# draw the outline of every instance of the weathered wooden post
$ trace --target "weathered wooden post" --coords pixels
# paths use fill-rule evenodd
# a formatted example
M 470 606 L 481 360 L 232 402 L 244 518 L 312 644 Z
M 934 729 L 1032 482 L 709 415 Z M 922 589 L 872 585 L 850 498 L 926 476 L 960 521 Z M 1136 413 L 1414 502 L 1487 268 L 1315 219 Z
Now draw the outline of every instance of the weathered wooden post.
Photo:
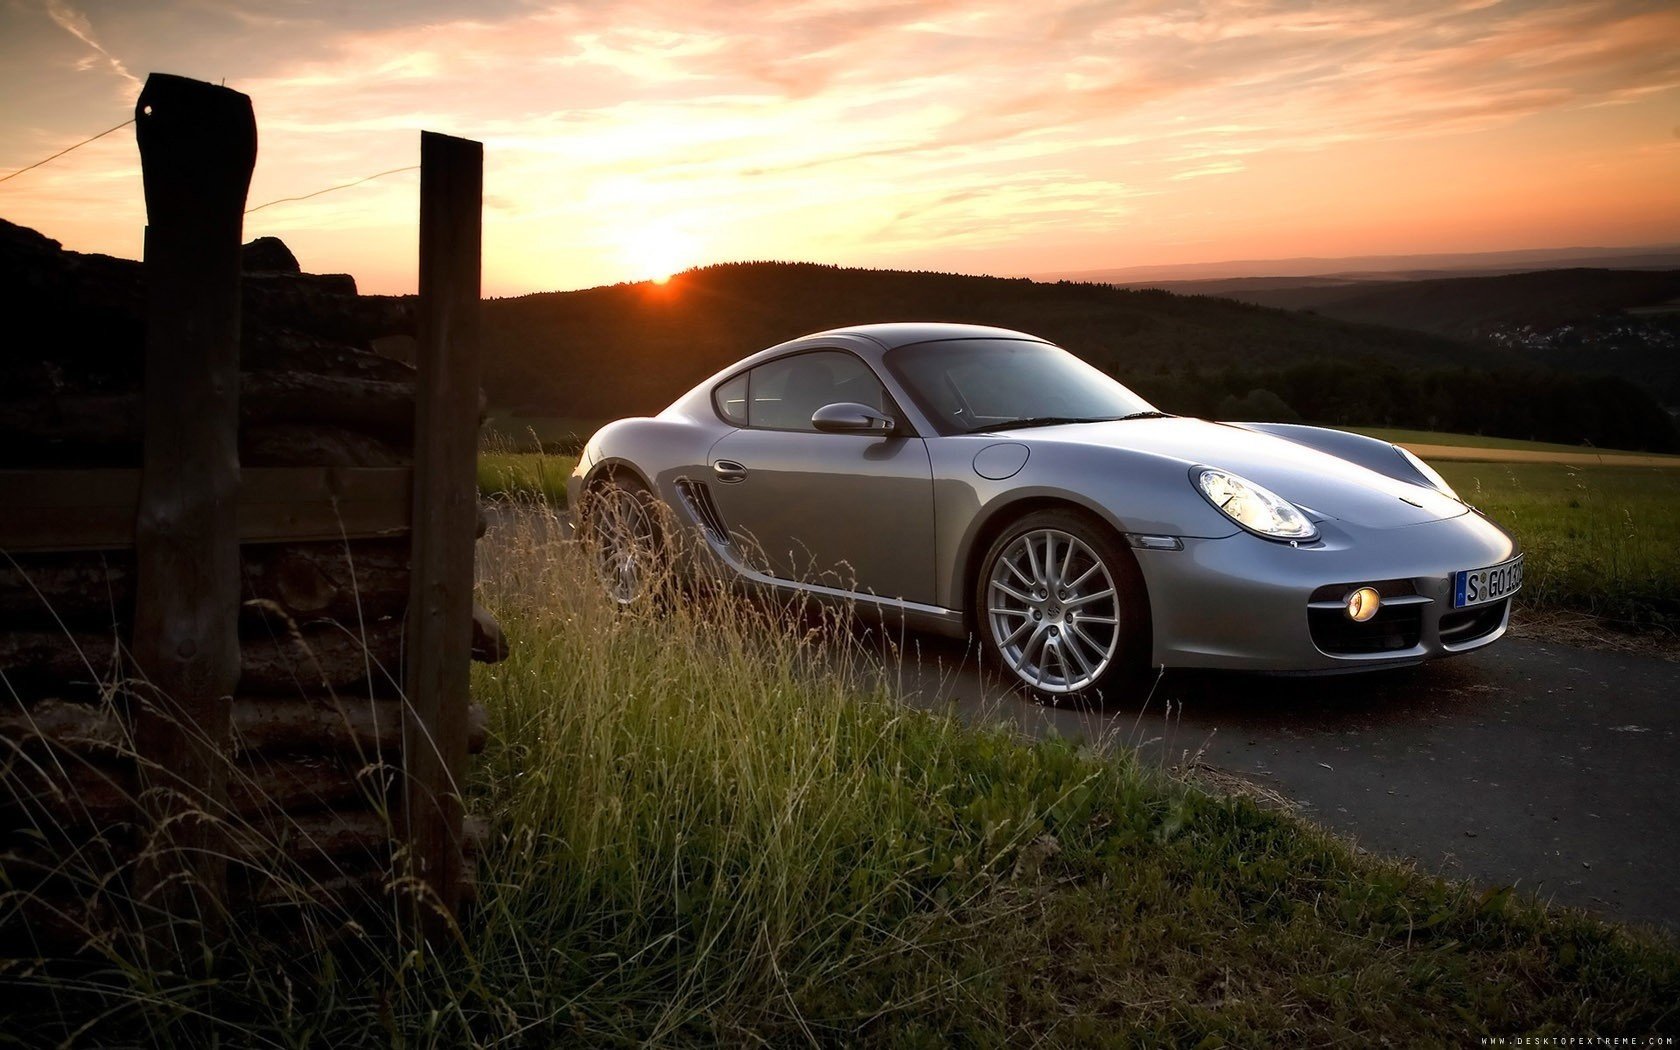
M 405 815 L 413 874 L 430 884 L 434 899 L 417 901 L 423 926 L 434 933 L 449 928 L 462 896 L 463 850 L 461 785 L 467 754 L 474 550 L 478 509 L 476 467 L 480 380 L 478 349 L 481 258 L 482 144 L 435 133 L 422 133 L 419 257 L 418 378 L 415 434 L 411 570 L 406 643 L 404 753 L 407 781 Z
M 225 911 L 226 862 L 217 829 L 225 804 L 230 702 L 241 670 L 237 626 L 240 590 L 236 505 L 239 485 L 238 419 L 242 220 L 256 152 L 256 130 L 250 98 L 235 91 L 176 76 L 152 74 L 136 105 L 136 124 L 148 217 L 143 264 L 148 293 L 143 466 L 135 528 L 137 586 L 132 655 L 141 680 L 134 736 L 143 767 L 143 804 L 156 831 L 137 871 L 138 898 L 164 918 L 157 935 L 194 916 L 213 929 Z

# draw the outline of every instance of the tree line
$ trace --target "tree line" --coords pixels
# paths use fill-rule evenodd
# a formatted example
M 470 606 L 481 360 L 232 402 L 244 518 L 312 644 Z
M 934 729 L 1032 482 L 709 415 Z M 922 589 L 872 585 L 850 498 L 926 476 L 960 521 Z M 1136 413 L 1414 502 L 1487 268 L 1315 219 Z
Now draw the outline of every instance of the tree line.
M 1304 421 L 1334 426 L 1369 426 L 1420 429 L 1658 452 L 1680 451 L 1680 435 L 1671 416 L 1647 391 L 1620 377 L 1584 375 L 1533 369 L 1401 368 L 1375 358 L 1359 361 L 1317 360 L 1264 369 L 1230 368 L 1204 372 L 1191 362 L 1184 370 L 1130 378 L 1128 385 L 1163 409 L 1180 414 L 1232 420 Z

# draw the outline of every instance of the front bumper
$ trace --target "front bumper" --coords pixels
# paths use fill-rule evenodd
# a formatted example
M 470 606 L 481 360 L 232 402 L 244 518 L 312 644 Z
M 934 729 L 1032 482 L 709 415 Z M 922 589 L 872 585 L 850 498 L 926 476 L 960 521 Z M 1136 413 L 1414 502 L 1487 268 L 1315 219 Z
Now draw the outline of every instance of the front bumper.
M 1472 614 L 1452 608 L 1452 573 L 1501 563 L 1519 553 L 1515 542 L 1495 524 L 1471 512 L 1455 518 L 1394 529 L 1365 529 L 1334 521 L 1320 522 L 1321 542 L 1297 548 L 1244 533 L 1218 539 L 1184 539 L 1182 550 L 1135 550 L 1149 593 L 1153 624 L 1153 659 L 1156 666 L 1304 673 L 1336 673 L 1404 665 L 1478 649 L 1502 637 L 1509 623 L 1509 598 Z M 1357 586 L 1380 583 L 1385 594 L 1409 594 L 1404 604 L 1384 605 L 1381 639 L 1349 642 L 1351 634 L 1308 607 L 1312 602 Z

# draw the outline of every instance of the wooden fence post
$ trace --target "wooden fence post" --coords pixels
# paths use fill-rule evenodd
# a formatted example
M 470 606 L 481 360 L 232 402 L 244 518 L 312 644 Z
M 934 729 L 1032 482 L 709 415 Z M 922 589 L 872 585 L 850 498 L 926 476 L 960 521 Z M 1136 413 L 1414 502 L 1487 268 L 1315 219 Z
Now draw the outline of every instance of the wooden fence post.
M 144 269 L 148 289 L 143 466 L 136 520 L 136 601 L 132 654 L 141 680 L 134 733 L 146 789 L 141 800 L 157 832 L 136 874 L 138 897 L 160 916 L 153 939 L 185 954 L 181 932 L 195 919 L 205 924 L 194 937 L 212 937 L 225 912 L 226 855 L 217 831 L 225 806 L 230 701 L 241 669 L 237 625 L 240 585 L 235 512 L 239 481 L 237 438 L 242 217 L 256 152 L 256 131 L 250 98 L 232 90 L 175 76 L 152 74 L 135 107 L 147 210 Z
M 434 898 L 417 902 L 423 927 L 434 934 L 449 928 L 462 896 L 462 779 L 466 764 L 474 552 L 478 506 L 476 465 L 480 386 L 478 348 L 482 229 L 482 144 L 424 131 L 421 138 L 418 349 L 410 595 L 406 641 L 404 754 L 407 782 L 405 814 L 413 873 L 430 885 Z

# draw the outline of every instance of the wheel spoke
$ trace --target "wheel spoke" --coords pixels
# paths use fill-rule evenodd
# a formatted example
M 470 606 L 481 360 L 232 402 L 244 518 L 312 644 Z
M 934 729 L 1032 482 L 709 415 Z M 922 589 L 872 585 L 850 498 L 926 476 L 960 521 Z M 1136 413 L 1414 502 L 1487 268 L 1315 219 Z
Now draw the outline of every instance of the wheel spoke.
M 1084 655 L 1081 651 L 1073 633 L 1065 630 L 1059 637 L 1057 651 L 1064 664 L 1064 672 L 1070 671 L 1066 663 L 1066 656 L 1071 655 L 1078 666 L 1078 673 L 1081 680 L 1091 676 L 1091 668 Z M 1073 676 L 1068 673 L 1064 673 L 1064 679 L 1071 681 Z
M 1025 618 L 1030 618 L 1030 613 L 1023 609 L 1015 609 L 1004 607 L 993 607 L 988 609 L 988 612 L 994 615 L 998 615 L 1015 616 Z
M 1029 576 L 1021 571 L 1014 561 L 1009 559 L 1004 559 L 1002 562 L 1019 580 L 1030 588 L 1035 586 L 1035 581 Z
M 1118 618 L 1112 617 L 1082 613 L 1078 616 L 1077 623 L 1080 624 L 1093 623 L 1107 625 L 1118 625 Z
M 1076 589 L 1094 574 L 1103 568 L 1101 564 L 1093 561 L 1093 564 L 1083 572 L 1074 580 L 1066 582 L 1064 586 L 1070 590 Z
M 1094 658 L 1100 662 L 1107 659 L 1109 646 L 1099 643 L 1084 631 L 1083 627 L 1075 624 L 1070 626 L 1070 634 L 1085 646 L 1089 647 Z
M 1032 603 L 1034 599 L 1030 596 L 1013 589 L 1009 585 L 997 580 L 993 580 L 991 586 L 1018 601 L 1027 604 Z
M 998 643 L 1001 650 L 1006 648 L 1014 643 L 1016 639 L 1020 637 L 1022 633 L 1026 632 L 1032 629 L 1033 623 L 1030 619 L 1025 621 L 1014 629 L 1009 635 Z
M 1035 585 L 1043 581 L 1044 575 L 1039 563 L 1036 547 L 1033 541 L 1033 537 L 1030 535 L 1025 538 L 1025 547 L 1029 565 L 1033 579 L 1032 581 Z
M 1042 624 L 1038 624 L 1033 633 L 1021 647 L 1020 652 L 1020 658 L 1023 664 L 1033 663 L 1035 672 L 1040 669 L 1037 665 L 1042 664 L 1042 655 L 1044 644 L 1047 639 L 1047 631 Z M 1039 652 L 1039 657 L 1035 660 L 1033 656 L 1035 649 Z
M 1095 602 L 1115 598 L 1116 592 L 1112 588 L 1083 595 L 1072 596 L 1063 603 L 1068 608 L 1080 607 Z

